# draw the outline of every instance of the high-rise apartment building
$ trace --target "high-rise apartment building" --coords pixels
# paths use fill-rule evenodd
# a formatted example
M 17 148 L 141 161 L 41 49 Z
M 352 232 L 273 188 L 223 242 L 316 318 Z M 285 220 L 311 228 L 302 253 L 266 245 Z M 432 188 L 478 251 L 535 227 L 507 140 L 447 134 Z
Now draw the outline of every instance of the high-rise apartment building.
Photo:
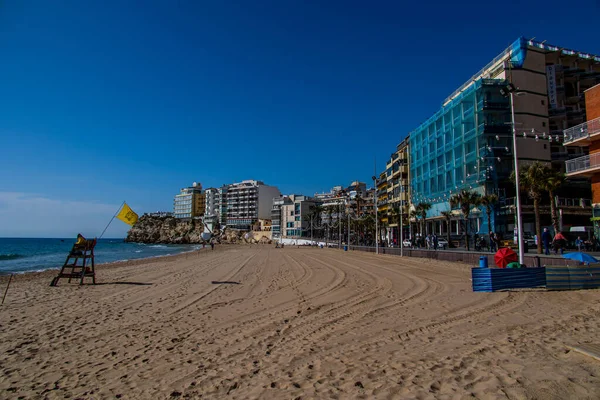
M 183 188 L 181 189 L 179 194 L 174 197 L 174 217 L 184 219 L 199 217 L 203 216 L 205 211 L 205 196 L 202 189 L 202 185 L 200 183 L 194 182 L 191 187 Z
M 591 179 L 592 189 L 592 205 L 593 215 L 592 220 L 596 237 L 600 237 L 600 130 L 600 84 L 585 91 L 585 97 L 587 121 L 581 124 L 565 130 L 564 135 L 565 144 L 569 146 L 589 146 L 589 155 L 584 156 L 573 159 L 566 162 L 566 173 L 568 178 L 579 177 L 587 177 Z
M 514 115 L 519 163 L 524 164 L 536 161 L 551 163 L 557 168 L 562 168 L 565 158 L 583 155 L 588 149 L 575 147 L 565 151 L 559 136 L 560 131 L 581 122 L 585 107 L 584 90 L 600 82 L 600 57 L 521 38 L 501 53 L 446 99 L 440 110 L 410 133 L 410 165 L 411 199 L 413 203 L 425 202 L 433 205 L 428 214 L 427 232 L 436 228 L 434 221 L 440 219 L 442 211 L 450 211 L 449 198 L 462 189 L 474 190 L 483 195 L 497 193 L 501 199 L 500 212 L 492 214 L 492 226 L 488 227 L 484 210 L 471 214 L 473 231 L 483 233 L 491 230 L 510 232 L 514 228 L 515 210 L 514 203 L 515 187 L 509 177 L 514 169 L 510 101 L 500 91 L 511 82 L 520 93 L 514 96 Z M 533 231 L 533 208 L 525 205 L 523 212 L 525 231 Z M 585 186 L 572 181 L 567 192 L 573 197 L 583 197 L 586 192 Z M 582 222 L 581 216 L 566 206 L 563 217 L 572 217 L 573 223 Z M 455 220 L 453 226 L 458 230 L 459 225 Z
M 226 190 L 222 190 L 222 197 L 226 192 L 226 200 L 221 199 L 221 204 L 226 204 L 226 224 L 229 228 L 240 229 L 251 229 L 253 225 L 259 218 L 264 219 L 270 219 L 273 199 L 280 196 L 280 192 L 276 187 L 267 185 L 260 181 L 252 180 L 246 180 L 239 183 L 227 185 Z
M 387 206 L 388 216 L 388 224 L 389 228 L 388 237 L 389 242 L 393 243 L 395 238 L 398 245 L 400 233 L 399 228 L 400 219 L 405 229 L 403 238 L 408 238 L 408 230 L 407 230 L 409 219 L 410 194 L 409 165 L 409 137 L 406 137 L 401 143 L 397 145 L 396 150 L 387 162 L 385 174 L 387 180 L 388 202 Z M 402 212 L 402 218 L 399 217 Z
M 384 172 L 380 173 L 379 177 L 376 181 L 377 212 L 379 220 L 384 226 L 388 224 L 388 185 L 387 174 L 385 170 Z

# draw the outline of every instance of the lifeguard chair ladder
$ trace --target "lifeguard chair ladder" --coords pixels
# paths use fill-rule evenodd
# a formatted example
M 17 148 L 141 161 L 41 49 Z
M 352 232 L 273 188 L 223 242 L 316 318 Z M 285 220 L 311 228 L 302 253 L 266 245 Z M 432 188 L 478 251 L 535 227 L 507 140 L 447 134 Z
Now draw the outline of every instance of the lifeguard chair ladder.
M 95 274 L 94 249 L 97 242 L 97 238 L 92 240 L 85 240 L 81 243 L 72 245 L 74 246 L 69 253 L 64 264 L 61 269 L 60 273 L 52 281 L 50 286 L 57 286 L 58 282 L 60 278 L 69 278 L 68 282 L 70 283 L 72 279 L 80 279 L 80 285 L 83 285 L 85 277 L 91 277 L 94 285 L 95 283 Z

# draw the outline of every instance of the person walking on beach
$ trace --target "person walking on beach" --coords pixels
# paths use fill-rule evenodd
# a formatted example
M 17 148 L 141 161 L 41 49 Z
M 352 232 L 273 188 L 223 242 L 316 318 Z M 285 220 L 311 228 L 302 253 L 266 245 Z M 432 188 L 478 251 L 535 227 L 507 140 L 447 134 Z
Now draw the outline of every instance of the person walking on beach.
M 544 228 L 544 230 L 541 236 L 543 247 L 544 247 L 545 255 L 549 255 L 550 253 L 551 234 L 549 233 L 548 228 Z
M 438 238 L 436 234 L 434 234 L 432 239 L 433 243 L 433 246 L 434 250 L 437 250 L 438 246 Z
M 214 251 L 214 245 L 215 247 L 214 242 L 212 242 L 210 243 L 211 247 L 212 248 L 210 249 Z

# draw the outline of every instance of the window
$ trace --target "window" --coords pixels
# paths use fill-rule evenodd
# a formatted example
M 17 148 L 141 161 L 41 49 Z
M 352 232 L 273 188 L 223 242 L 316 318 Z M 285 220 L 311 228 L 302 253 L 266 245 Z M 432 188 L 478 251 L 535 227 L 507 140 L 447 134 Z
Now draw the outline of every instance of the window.
M 301 219 L 301 217 L 300 216 L 296 216 L 295 219 L 295 221 L 300 221 Z
M 542 126 L 545 127 L 546 127 L 546 122 L 544 122 L 546 121 L 542 122 Z
M 545 100 L 541 100 L 541 105 L 545 105 Z

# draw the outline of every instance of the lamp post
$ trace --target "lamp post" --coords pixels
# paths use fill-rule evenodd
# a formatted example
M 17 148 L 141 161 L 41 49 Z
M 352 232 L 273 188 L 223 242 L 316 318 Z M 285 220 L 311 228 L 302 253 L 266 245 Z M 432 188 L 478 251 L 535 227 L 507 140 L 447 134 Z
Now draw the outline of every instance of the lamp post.
M 378 227 L 378 208 L 377 203 L 378 191 L 377 187 L 376 176 L 373 176 L 372 178 L 374 182 L 374 197 L 375 217 L 375 234 L 376 254 L 379 254 L 378 240 L 379 236 Z
M 350 212 L 348 212 L 348 249 L 350 249 Z
M 403 198 L 404 196 L 403 195 L 400 201 L 400 224 L 399 228 L 400 236 L 399 234 L 400 244 L 400 255 L 402 258 L 403 254 L 403 216 L 404 202 Z M 404 189 L 403 185 L 401 185 L 402 189 L 402 193 L 404 193 Z
M 339 244 L 338 249 L 342 250 L 342 228 L 341 213 L 341 209 L 339 201 L 338 204 L 338 211 L 337 215 L 338 229 L 339 230 L 338 237 Z
M 500 90 L 501 94 L 510 98 L 511 114 L 512 137 L 513 143 L 514 171 L 515 170 L 516 202 L 517 234 L 519 263 L 524 265 L 524 251 L 522 239 L 522 220 L 520 196 L 520 182 L 518 160 L 517 141 L 514 106 L 514 95 L 520 96 L 526 94 L 523 92 L 519 92 L 517 88 L 510 82 L 506 87 Z

